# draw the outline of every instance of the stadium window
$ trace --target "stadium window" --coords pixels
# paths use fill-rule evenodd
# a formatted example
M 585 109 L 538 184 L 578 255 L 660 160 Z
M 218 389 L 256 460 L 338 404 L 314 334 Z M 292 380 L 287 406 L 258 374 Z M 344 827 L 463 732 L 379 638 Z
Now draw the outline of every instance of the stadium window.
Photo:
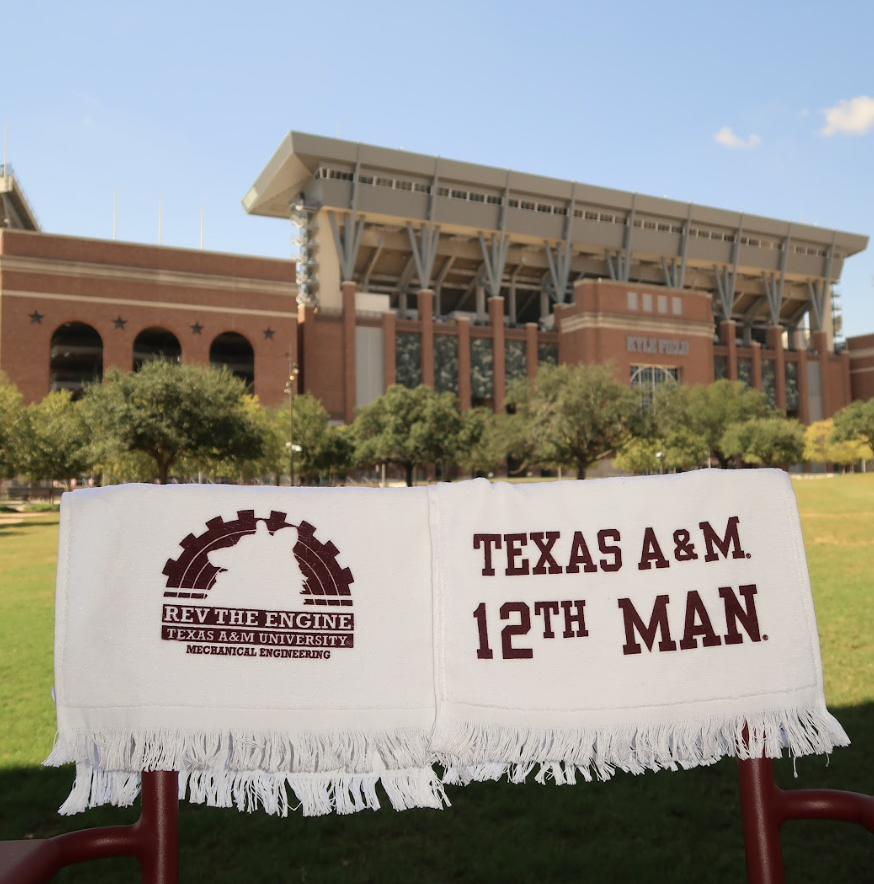
M 522 200 L 524 201 L 520 201 L 520 206 L 523 210 L 534 211 L 536 208 L 536 204 L 532 201 L 526 201 Z
M 667 314 L 668 310 L 668 300 L 666 295 L 660 294 L 657 297 L 657 307 L 658 313 L 663 314 Z
M 501 205 L 503 199 L 499 196 L 489 195 L 486 198 L 486 202 L 490 204 L 497 205 Z
M 452 189 L 451 192 L 451 197 L 455 199 L 467 200 L 468 196 L 467 191 Z
M 643 293 L 642 298 L 642 308 L 644 312 L 653 312 L 653 303 L 652 294 L 648 293 Z
M 599 221 L 599 213 L 592 211 L 587 210 L 584 214 L 585 219 L 588 220 Z
M 664 223 L 657 223 L 657 230 L 661 232 L 670 232 L 672 229 L 671 225 Z
M 394 180 L 390 178 L 380 177 L 376 177 L 376 185 L 382 187 L 393 188 L 394 184 Z
M 508 206 L 514 208 L 519 208 L 520 203 L 518 199 L 510 198 L 508 201 Z
M 359 182 L 365 184 L 369 185 L 373 185 L 374 181 L 373 176 L 367 175 L 359 175 Z
M 553 207 L 547 204 L 537 203 L 536 208 L 537 211 L 543 213 L 553 213 Z
M 469 194 L 469 201 L 484 203 L 485 201 L 485 195 L 481 193 L 471 192 Z
M 440 186 L 442 187 L 438 187 L 437 194 L 438 196 L 445 197 L 449 197 L 449 188 Z
M 626 296 L 627 298 L 627 309 L 631 311 L 637 311 L 638 307 L 638 292 L 628 291 Z
M 413 191 L 421 193 L 430 193 L 430 186 L 426 184 L 420 183 L 413 183 Z
M 674 296 L 672 299 L 672 309 L 673 315 L 678 316 L 682 315 L 682 298 L 678 296 Z
M 412 191 L 413 187 L 413 183 L 409 181 L 401 180 L 396 180 L 396 189 L 407 191 Z

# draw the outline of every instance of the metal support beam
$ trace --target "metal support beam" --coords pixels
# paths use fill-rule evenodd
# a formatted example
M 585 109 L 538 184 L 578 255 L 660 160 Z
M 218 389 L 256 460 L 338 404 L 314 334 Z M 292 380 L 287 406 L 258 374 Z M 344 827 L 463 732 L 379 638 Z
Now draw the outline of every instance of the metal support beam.
M 778 277 L 776 273 L 763 273 L 763 279 L 766 295 L 766 300 L 769 311 L 770 324 L 773 326 L 780 324 L 780 317 L 782 302 L 782 280 Z
M 555 302 L 564 304 L 568 285 L 572 260 L 571 245 L 568 240 L 561 244 L 556 246 L 554 256 L 552 247 L 547 241 L 544 244 L 548 262 L 550 280 L 547 283 L 547 291 Z
M 548 264 L 550 279 L 547 290 L 551 295 L 553 300 L 558 303 L 565 303 L 572 262 L 572 237 L 575 200 L 576 181 L 572 186 L 572 194 L 567 206 L 564 227 L 564 239 L 562 243 L 556 245 L 554 256 L 552 247 L 548 241 L 544 243 Z
M 455 257 L 451 255 L 445 259 L 436 279 L 434 288 L 435 294 L 435 313 L 439 315 L 443 314 L 441 299 L 441 294 L 444 282 L 455 261 Z
M 370 281 L 370 277 L 382 252 L 382 246 L 378 245 L 373 250 L 369 258 L 362 277 L 361 284 L 363 290 L 367 292 Z
M 743 225 L 743 215 L 741 221 L 736 232 L 732 252 L 732 263 L 731 270 L 727 267 L 715 267 L 714 271 L 719 299 L 718 303 L 720 316 L 723 321 L 731 321 L 736 291 L 739 257 L 739 251 Z
M 627 219 L 627 225 L 624 240 L 624 267 L 621 273 L 621 281 L 628 282 L 630 278 L 630 273 L 635 215 L 636 193 L 632 195 L 632 204 L 630 213 Z
M 813 331 L 820 331 L 824 330 L 824 323 L 826 303 L 827 285 L 827 281 L 821 279 L 814 281 L 808 281 L 809 302 L 811 317 L 813 320 Z
M 440 227 L 435 227 L 429 222 L 422 226 L 417 237 L 410 222 L 407 222 L 407 230 L 409 237 L 412 255 L 414 259 L 421 289 L 429 289 L 440 235 Z
M 355 218 L 354 213 L 346 214 L 343 223 L 343 230 L 340 229 L 336 214 L 329 211 L 329 218 L 340 262 L 341 276 L 341 281 L 353 281 L 354 269 L 364 227 L 364 218 Z
M 509 239 L 503 232 L 498 235 L 492 234 L 488 246 L 484 237 L 480 232 L 479 237 L 485 272 L 485 280 L 490 296 L 495 297 L 500 296 L 501 283 L 506 263 L 509 244 Z
M 685 277 L 687 262 L 687 256 L 688 244 L 691 227 L 691 220 L 693 205 L 690 203 L 688 208 L 686 221 L 683 230 L 681 242 L 680 259 L 680 270 L 677 288 L 682 289 L 685 284 Z

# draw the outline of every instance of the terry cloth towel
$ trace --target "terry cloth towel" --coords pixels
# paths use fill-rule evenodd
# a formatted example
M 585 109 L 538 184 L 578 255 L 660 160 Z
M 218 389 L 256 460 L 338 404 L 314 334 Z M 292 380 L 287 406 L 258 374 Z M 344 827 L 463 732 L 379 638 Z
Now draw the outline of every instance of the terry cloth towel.
M 129 485 L 77 491 L 63 495 L 56 603 L 55 673 L 58 737 L 47 764 L 77 763 L 77 781 L 61 813 L 72 813 L 102 803 L 128 804 L 137 796 L 140 770 L 179 770 L 182 795 L 195 802 L 287 813 L 290 787 L 307 815 L 379 807 L 375 784 L 380 780 L 395 808 L 443 806 L 442 786 L 431 768 L 428 740 L 435 716 L 427 489 L 287 489 L 260 487 Z
M 519 782 L 538 764 L 538 779 L 608 778 L 616 768 L 634 772 L 708 764 L 725 755 L 752 757 L 823 753 L 850 741 L 825 706 L 818 639 L 797 509 L 789 477 L 779 470 L 707 471 L 674 476 L 510 485 L 482 480 L 430 488 L 435 604 L 437 719 L 432 747 L 447 768 L 446 783 L 503 776 Z

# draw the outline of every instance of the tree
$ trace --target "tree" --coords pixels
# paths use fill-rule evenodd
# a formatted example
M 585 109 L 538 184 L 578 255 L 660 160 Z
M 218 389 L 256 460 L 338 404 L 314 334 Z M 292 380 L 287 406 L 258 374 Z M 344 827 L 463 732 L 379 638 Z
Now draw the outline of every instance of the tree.
M 415 468 L 433 463 L 445 463 L 454 456 L 462 421 L 456 396 L 450 393 L 440 394 L 423 385 L 410 389 L 400 385 L 392 385 L 382 396 L 358 410 L 353 427 L 356 461 L 363 465 L 394 464 L 404 467 L 407 486 L 412 486 Z
M 585 479 L 587 469 L 600 459 L 612 454 L 622 446 L 640 425 L 641 408 L 638 396 L 630 389 L 614 380 L 612 368 L 607 365 L 545 365 L 540 368 L 536 377 L 524 386 L 513 384 L 508 392 L 508 402 L 527 425 L 534 448 L 533 459 L 544 467 L 564 466 L 575 468 L 579 479 Z
M 458 434 L 455 455 L 455 460 L 459 467 L 471 473 L 489 473 L 500 467 L 507 456 L 511 417 L 506 414 L 496 414 L 488 408 L 478 407 L 470 409 L 462 414 L 461 426 Z
M 17 430 L 17 426 L 21 419 L 24 411 L 23 399 L 19 391 L 8 379 L 5 374 L 0 373 L 0 479 L 9 478 L 15 473 L 16 461 L 15 441 Z
M 342 473 L 348 469 L 351 459 L 351 444 L 347 444 L 345 435 L 336 427 L 330 426 L 330 415 L 320 401 L 310 393 L 304 393 L 293 397 L 293 422 L 288 402 L 276 409 L 262 410 L 268 422 L 265 432 L 265 445 L 263 455 L 254 467 L 255 475 L 274 474 L 278 482 L 280 475 L 289 474 L 291 469 L 289 444 L 296 446 L 294 452 L 294 474 L 306 483 L 316 481 L 320 475 Z
M 110 372 L 101 384 L 88 387 L 84 399 L 90 424 L 97 443 L 97 460 L 121 452 L 143 452 L 153 462 L 153 477 L 165 484 L 171 468 L 183 457 L 201 461 L 258 457 L 262 449 L 262 439 L 245 406 L 245 384 L 228 370 L 176 364 L 156 360 L 147 363 L 136 373 Z
M 834 428 L 831 439 L 834 442 L 861 441 L 874 452 L 874 398 L 866 400 L 858 400 L 851 403 L 840 410 L 833 416 Z
M 814 463 L 825 463 L 831 460 L 830 454 L 831 438 L 834 427 L 832 419 L 813 422 L 804 429 L 804 449 L 803 456 L 804 460 Z
M 730 424 L 720 441 L 720 449 L 729 457 L 736 457 L 749 465 L 786 468 L 802 459 L 804 451 L 804 432 L 797 420 L 779 417 L 768 417 Z
M 33 403 L 25 409 L 17 431 L 17 471 L 24 475 L 32 482 L 60 480 L 68 490 L 71 479 L 90 471 L 93 459 L 89 447 L 90 432 L 81 405 L 74 401 L 69 391 L 50 392 L 40 403 Z
M 766 417 L 773 413 L 769 407 L 764 393 L 748 387 L 742 382 L 722 379 L 710 385 L 688 388 L 683 412 L 678 417 L 677 426 L 684 425 L 703 438 L 710 456 L 723 468 L 729 468 L 732 455 L 725 451 L 722 444 L 727 428 L 732 424 Z
M 846 468 L 859 461 L 864 461 L 872 458 L 871 450 L 860 437 L 849 436 L 838 441 L 834 441 L 834 420 L 831 418 L 813 423 L 805 428 L 805 442 L 804 459 L 816 463 L 832 463 Z

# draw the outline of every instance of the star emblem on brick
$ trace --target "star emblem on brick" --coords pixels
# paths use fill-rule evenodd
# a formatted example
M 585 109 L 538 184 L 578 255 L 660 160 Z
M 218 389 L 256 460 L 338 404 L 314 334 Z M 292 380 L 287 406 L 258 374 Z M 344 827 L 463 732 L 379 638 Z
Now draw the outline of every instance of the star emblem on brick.
M 269 327 L 263 331 L 263 335 L 265 340 L 270 340 L 274 338 L 275 332 L 272 328 Z
M 194 324 L 190 326 L 191 330 L 194 335 L 200 335 L 203 330 L 203 326 L 199 322 L 195 322 Z
M 29 316 L 31 324 L 41 324 L 44 315 L 39 313 L 36 309 Z
M 127 321 L 119 316 L 113 322 L 115 328 L 122 330 L 124 329 Z

